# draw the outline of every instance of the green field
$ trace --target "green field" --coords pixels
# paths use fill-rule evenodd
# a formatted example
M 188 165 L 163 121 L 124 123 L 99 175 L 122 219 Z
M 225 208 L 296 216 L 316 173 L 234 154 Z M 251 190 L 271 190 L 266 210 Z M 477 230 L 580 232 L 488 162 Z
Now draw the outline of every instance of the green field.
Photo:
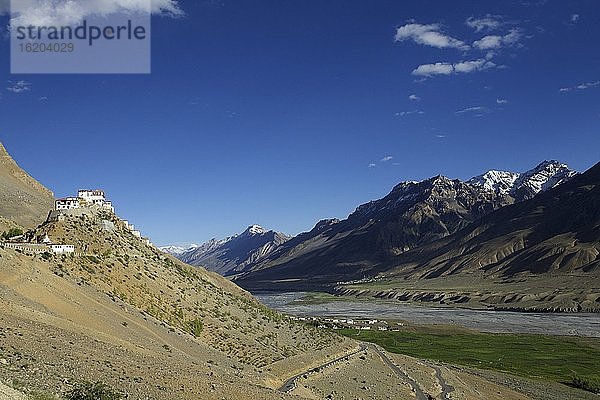
M 494 370 L 529 378 L 549 380 L 573 385 L 573 380 L 576 376 L 582 381 L 595 385 L 600 381 L 600 339 L 516 334 L 491 334 L 457 330 L 421 327 L 405 329 L 399 332 L 343 330 L 339 332 L 352 338 L 375 343 L 392 352 L 454 364 L 477 368 Z

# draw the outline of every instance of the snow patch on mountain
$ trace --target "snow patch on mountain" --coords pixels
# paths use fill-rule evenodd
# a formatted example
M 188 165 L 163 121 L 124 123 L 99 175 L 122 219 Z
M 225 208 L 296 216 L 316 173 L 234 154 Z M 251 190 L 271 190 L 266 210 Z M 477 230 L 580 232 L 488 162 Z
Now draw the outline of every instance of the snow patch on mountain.
M 484 174 L 470 179 L 467 183 L 473 186 L 482 188 L 488 191 L 494 191 L 495 193 L 504 195 L 509 194 L 519 176 L 518 173 L 504 171 L 490 170 Z
M 187 252 L 195 249 L 199 247 L 199 245 L 195 244 L 191 244 L 187 246 L 167 245 L 168 246 L 159 247 L 160 250 L 164 252 L 172 255 L 177 257 L 177 256 Z
M 530 198 L 543 191 L 551 189 L 569 180 L 579 173 L 570 169 L 567 165 L 555 160 L 549 161 L 544 161 L 532 169 L 523 173 L 517 173 L 502 171 L 491 170 L 482 175 L 470 179 L 467 183 L 473 186 L 502 195 L 510 195 L 518 201 Z
M 267 233 L 267 229 L 266 231 L 262 226 L 258 225 L 251 225 L 240 235 L 246 235 L 250 236 L 257 235 L 261 235 Z
M 570 169 L 567 165 L 555 160 L 551 161 L 544 161 L 535 168 L 522 174 L 519 177 L 515 183 L 515 187 L 526 187 L 536 193 L 548 190 L 561 184 L 569 180 L 579 173 Z

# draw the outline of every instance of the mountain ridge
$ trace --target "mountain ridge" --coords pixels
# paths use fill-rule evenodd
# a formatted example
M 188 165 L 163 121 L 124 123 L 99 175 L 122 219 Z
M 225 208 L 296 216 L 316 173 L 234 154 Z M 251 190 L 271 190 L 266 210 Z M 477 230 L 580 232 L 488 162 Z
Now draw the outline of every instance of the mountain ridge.
M 340 285 L 334 289 L 338 294 L 382 297 L 407 301 L 432 301 L 443 304 L 476 304 L 502 310 L 523 311 L 600 312 L 600 291 L 595 283 L 600 277 L 600 162 L 587 171 L 561 185 L 541 193 L 529 200 L 504 207 L 446 238 L 401 255 L 378 267 L 379 272 L 371 283 Z M 466 282 L 478 290 L 466 291 Z
M 190 265 L 201 266 L 226 276 L 243 272 L 246 266 L 256 263 L 268 255 L 281 244 L 290 239 L 287 235 L 273 230 L 266 230 L 262 226 L 253 224 L 241 233 L 222 239 L 212 239 L 200 245 L 192 246 L 186 250 L 178 253 L 168 246 L 160 248 L 162 250 L 168 252 Z
M 361 205 L 345 219 L 329 225 L 319 222 L 310 232 L 304 233 L 284 243 L 257 264 L 246 268 L 246 272 L 235 279 L 243 287 L 262 290 L 273 280 L 282 281 L 311 277 L 311 285 L 320 280 L 330 283 L 340 280 L 362 279 L 378 265 L 393 257 L 449 236 L 495 210 L 533 197 L 574 177 L 577 173 L 558 161 L 551 160 L 543 162 L 523 174 L 511 173 L 496 174 L 494 185 L 487 185 L 482 181 L 484 174 L 464 182 L 439 175 L 422 181 L 408 181 L 399 183 L 385 197 Z

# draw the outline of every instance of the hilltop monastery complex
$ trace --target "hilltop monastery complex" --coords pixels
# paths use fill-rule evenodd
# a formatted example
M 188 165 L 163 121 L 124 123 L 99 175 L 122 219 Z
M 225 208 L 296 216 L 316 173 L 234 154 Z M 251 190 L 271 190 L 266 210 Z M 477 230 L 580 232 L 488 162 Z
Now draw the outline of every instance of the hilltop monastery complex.
M 83 189 L 78 191 L 77 197 L 66 197 L 55 200 L 54 209 L 50 211 L 46 222 L 55 221 L 63 221 L 67 215 L 77 215 L 85 213 L 88 210 L 93 208 L 106 210 L 114 214 L 115 210 L 111 201 L 107 200 L 104 190 L 89 190 Z M 33 242 L 33 238 L 22 235 L 18 237 L 11 238 L 2 245 L 6 248 L 21 251 L 27 253 L 39 254 L 44 253 L 67 254 L 76 252 L 75 246 L 67 244 L 58 244 L 52 243 L 51 239 L 46 234 L 43 238 L 39 237 L 37 242 Z M 136 237 L 149 246 L 153 246 L 150 240 L 142 237 L 141 232 L 135 229 L 133 225 L 124 220 L 123 222 L 128 230 Z

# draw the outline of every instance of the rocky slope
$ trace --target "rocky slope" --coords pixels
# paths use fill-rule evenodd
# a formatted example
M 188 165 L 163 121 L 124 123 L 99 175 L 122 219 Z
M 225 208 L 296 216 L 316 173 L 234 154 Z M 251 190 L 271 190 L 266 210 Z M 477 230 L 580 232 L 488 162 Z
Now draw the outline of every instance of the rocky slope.
M 44 221 L 49 211 L 53 206 L 53 193 L 42 185 L 21 169 L 8 153 L 0 142 L 0 229 L 3 230 L 10 228 L 15 224 L 24 228 L 33 228 Z
M 419 182 L 404 182 L 399 184 L 385 197 L 360 206 L 344 221 L 322 221 L 310 232 L 301 235 L 283 244 L 262 261 L 245 269 L 249 272 L 235 280 L 241 286 L 252 289 L 266 289 L 278 285 L 287 289 L 298 288 L 313 289 L 320 284 L 330 286 L 333 282 L 354 280 L 372 276 L 377 266 L 384 264 L 391 258 L 449 236 L 497 209 L 529 198 L 571 179 L 576 173 L 557 161 L 545 161 L 533 169 L 522 174 L 492 171 L 464 182 L 439 176 Z
M 456 290 L 462 284 L 463 290 L 453 291 L 456 301 L 466 302 L 472 300 L 498 308 L 513 309 L 576 311 L 600 311 L 600 237 L 600 163 L 586 172 L 555 188 L 540 194 L 529 200 L 500 209 L 453 235 L 431 244 L 395 257 L 380 266 L 383 270 L 377 283 L 365 286 L 387 288 L 378 295 L 386 297 L 403 297 L 414 300 L 416 290 L 406 290 L 411 281 L 413 287 L 429 287 L 448 288 L 454 281 Z M 449 302 L 448 296 L 438 296 L 444 290 L 436 290 L 432 300 Z M 468 286 L 478 288 L 477 292 L 464 290 Z
M 247 228 L 243 233 L 221 240 L 213 239 L 199 246 L 193 246 L 181 252 L 168 246 L 160 249 L 175 256 L 190 265 L 201 266 L 225 276 L 232 275 L 245 271 L 247 267 L 256 264 L 272 253 L 278 246 L 290 239 L 287 235 L 272 230 L 268 231 L 256 224 Z
M 53 393 L 62 392 L 77 380 L 102 380 L 135 398 L 180 399 L 183 392 L 186 398 L 281 398 L 273 387 L 295 369 L 288 363 L 311 364 L 344 351 L 352 344 L 307 326 L 296 324 L 261 305 L 248 294 L 217 274 L 188 266 L 139 240 L 112 214 L 99 210 L 91 210 L 84 215 L 67 216 L 65 220 L 44 224 L 36 232 L 37 236 L 47 234 L 54 241 L 75 244 L 78 250 L 87 249 L 86 254 L 73 256 L 27 255 L 16 251 L 0 249 L 0 320 L 3 326 L 2 341 L 13 346 L 0 349 L 0 358 L 7 360 L 6 366 L 0 366 L 2 378 L 17 379 Z

